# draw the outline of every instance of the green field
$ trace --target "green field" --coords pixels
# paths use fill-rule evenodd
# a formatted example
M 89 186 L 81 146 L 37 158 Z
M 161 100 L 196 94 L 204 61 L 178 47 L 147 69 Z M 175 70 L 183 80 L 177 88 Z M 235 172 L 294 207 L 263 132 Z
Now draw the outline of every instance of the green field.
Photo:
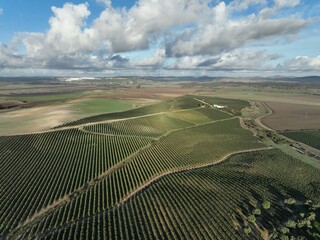
M 9 110 L 0 114 L 0 135 L 5 135 L 36 132 L 51 129 L 64 122 L 69 122 L 81 118 L 103 113 L 118 112 L 135 108 L 143 104 L 146 105 L 147 103 L 131 100 L 121 100 L 97 98 L 83 98 L 83 99 L 60 101 L 32 107 L 30 108 L 24 108 Z
M 319 212 L 304 204 L 309 200 L 320 202 L 318 186 L 313 183 L 320 181 L 319 171 L 312 167 L 286 155 L 277 150 L 271 150 L 253 153 L 239 154 L 232 157 L 227 161 L 218 165 L 191 171 L 187 171 L 164 177 L 123 205 L 111 209 L 100 214 L 89 214 L 89 216 L 64 226 L 52 229 L 43 235 L 48 239 L 70 238 L 85 239 L 89 236 L 95 239 L 213 239 L 263 239 L 268 230 L 274 233 L 268 236 L 272 239 L 280 239 L 281 235 L 290 236 L 305 236 L 309 239 L 316 239 L 317 229 L 312 225 L 320 219 L 310 220 L 313 212 Z M 280 230 L 292 219 L 296 219 L 296 223 L 304 226 L 310 224 L 309 230 L 307 234 L 303 227 L 289 227 L 289 233 L 282 234 Z M 292 205 L 284 203 L 291 198 L 297 202 Z M 39 225 L 30 232 L 39 231 Z M 306 213 L 302 218 L 300 213 Z M 28 237 L 35 236 L 29 233 Z
M 150 137 L 154 138 L 159 137 L 164 134 L 170 131 L 177 129 L 188 127 L 194 125 L 190 123 L 182 120 L 169 117 L 163 113 L 158 115 L 144 117 L 122 121 L 115 122 L 111 123 L 99 124 L 89 126 L 82 128 L 86 131 L 91 133 L 104 134 L 116 135 Z
M 206 102 L 226 106 L 227 113 L 207 107 L 202 109 L 194 96 L 185 96 L 159 103 L 126 111 L 93 116 L 63 125 L 66 129 L 56 129 L 45 133 L 0 137 L 0 239 L 194 239 L 260 239 L 261 231 L 277 231 L 291 216 L 295 217 L 300 210 L 308 213 L 309 207 L 299 207 L 292 209 L 284 207 L 284 201 L 291 197 L 302 203 L 309 199 L 320 204 L 318 186 L 320 179 L 319 170 L 275 150 L 268 150 L 236 155 L 226 160 L 229 155 L 236 152 L 253 151 L 266 148 L 251 132 L 242 128 L 238 116 L 242 108 L 248 106 L 247 102 L 227 99 L 204 97 Z M 263 213 L 256 217 L 256 224 L 248 220 L 251 213 L 256 207 Z M 264 200 L 271 203 L 270 211 L 264 211 L 261 207 Z
M 195 124 L 201 124 L 216 120 L 224 119 L 230 117 L 225 113 L 213 109 L 201 108 L 200 109 L 196 109 L 192 110 L 184 111 L 170 113 L 166 114 L 171 117 L 179 119 L 185 121 Z
M 306 130 L 308 131 L 295 131 L 281 132 L 281 134 L 296 141 L 298 141 L 315 148 L 320 150 L 320 130 L 316 130 L 312 131 L 310 130 Z
M 89 98 L 73 103 L 73 108 L 78 112 L 84 115 L 91 115 L 103 113 L 117 112 L 124 111 L 135 107 L 135 102 L 133 101 L 117 100 L 109 99 Z
M 44 101 L 63 100 L 71 99 L 76 98 L 83 97 L 87 95 L 88 94 L 80 92 L 78 93 L 66 93 L 60 94 L 62 93 L 54 94 L 42 94 L 31 96 L 27 96 L 11 97 L 11 99 L 19 100 L 20 101 L 33 102 Z
M 216 120 L 220 120 L 228 118 L 231 116 L 213 109 L 193 109 L 191 110 L 185 110 L 167 113 L 162 113 L 150 116 L 141 117 L 137 118 L 114 122 L 110 123 L 98 124 L 87 126 L 83 128 L 87 132 L 103 134 L 128 135 L 138 136 L 155 137 L 159 137 L 164 134 L 170 131 L 174 130 L 211 122 Z

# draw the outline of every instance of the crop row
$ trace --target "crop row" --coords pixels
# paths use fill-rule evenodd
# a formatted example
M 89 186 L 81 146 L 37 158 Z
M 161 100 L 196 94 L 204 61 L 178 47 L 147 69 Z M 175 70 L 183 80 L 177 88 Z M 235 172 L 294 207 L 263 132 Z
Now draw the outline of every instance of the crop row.
M 110 123 L 100 124 L 93 125 L 84 127 L 84 130 L 91 132 L 107 134 L 120 135 L 141 136 L 154 137 L 158 137 L 162 135 L 171 130 L 192 126 L 193 124 L 177 119 L 169 117 L 165 114 L 161 114 L 157 115 L 139 118 L 135 119 L 132 119 Z
M 50 231 L 40 236 L 45 239 L 227 239 L 262 239 L 261 233 L 267 230 L 271 232 L 274 228 L 292 218 L 294 212 L 283 205 L 284 198 L 293 197 L 303 201 L 309 198 L 318 201 L 303 190 L 314 181 L 320 181 L 319 170 L 286 155 L 277 150 L 270 150 L 252 153 L 240 154 L 232 157 L 227 161 L 214 166 L 196 170 L 173 174 L 161 179 L 125 204 L 108 211 L 103 212 L 73 223 L 66 225 L 55 231 Z M 310 174 L 302 176 L 300 172 L 292 172 L 289 180 L 283 175 L 293 170 L 301 167 L 301 171 Z M 259 209 L 260 213 L 253 222 L 248 221 L 249 217 L 255 209 Z M 270 201 L 270 208 L 263 208 L 264 201 Z M 244 228 L 250 228 L 252 233 L 245 233 Z M 282 166 L 287 166 L 288 170 L 281 172 Z M 27 234 L 23 237 L 32 237 Z M 266 164 L 269 168 L 265 169 Z
M 51 229 L 55 229 L 56 225 L 61 226 L 92 216 L 100 212 L 106 211 L 117 204 L 128 194 L 151 179 L 163 173 L 176 170 L 215 162 L 227 153 L 246 149 L 262 147 L 248 131 L 244 130 L 240 127 L 238 119 L 232 119 L 205 125 L 176 132 L 156 142 L 149 148 L 143 151 L 122 168 L 116 171 L 103 180 L 99 182 L 77 197 L 60 208 L 59 211 L 46 216 L 32 227 L 32 234 L 41 234 Z
M 287 137 L 303 143 L 312 147 L 316 148 L 320 150 L 320 132 L 319 130 L 315 130 L 311 131 L 312 130 L 308 130 L 306 131 L 292 131 L 284 132 L 280 133 Z
M 189 126 L 193 124 L 176 118 L 171 117 L 166 114 L 161 114 L 156 116 L 145 117 L 124 121 L 115 122 L 112 126 L 112 135 L 129 134 L 131 137 L 121 136 L 104 136 L 102 129 L 96 130 L 96 135 L 75 129 L 44 133 L 0 138 L 0 159 L 2 165 L 0 169 L 0 178 L 2 182 L 0 200 L 1 200 L 0 235 L 5 235 L 8 231 L 39 211 L 53 204 L 66 200 L 68 195 L 83 187 L 90 181 L 128 156 L 150 143 L 152 139 L 145 139 L 132 136 L 142 133 L 142 129 L 154 128 L 153 132 L 158 136 L 170 130 Z M 103 209 L 116 203 L 123 194 L 128 193 L 126 192 L 102 204 Z M 216 114 L 220 119 L 222 115 L 218 111 L 210 110 L 214 113 L 204 113 L 214 119 Z M 93 125 L 90 130 L 94 131 L 98 126 Z M 201 114 L 195 110 L 192 114 Z
M 198 106 L 198 102 L 194 100 L 191 96 L 184 96 L 172 100 L 159 103 L 129 110 L 127 111 L 110 113 L 106 114 L 97 115 L 85 118 L 71 122 L 58 126 L 57 128 L 62 127 L 79 125 L 81 124 L 98 122 L 115 119 L 122 119 L 132 117 L 142 116 L 144 115 L 170 111 L 184 109 L 194 108 Z
M 10 137 L 1 137 L 0 146 L 0 182 L 1 186 L 0 197 L 0 236 L 5 235 L 8 231 L 27 219 L 28 217 L 79 188 L 102 173 L 141 148 L 149 144 L 151 140 L 142 138 L 133 138 L 104 136 L 87 134 L 75 129 L 45 133 Z
M 195 124 L 202 124 L 217 120 L 225 119 L 230 117 L 231 116 L 225 113 L 214 109 L 208 108 L 197 108 L 199 109 L 194 109 L 187 111 L 179 111 L 167 113 L 168 116 L 172 117 Z

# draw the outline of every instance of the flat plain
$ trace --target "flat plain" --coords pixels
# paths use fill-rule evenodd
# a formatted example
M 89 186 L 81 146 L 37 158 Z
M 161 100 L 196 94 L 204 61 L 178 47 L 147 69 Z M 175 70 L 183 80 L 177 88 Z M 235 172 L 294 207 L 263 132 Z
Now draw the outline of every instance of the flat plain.
M 273 102 L 265 102 L 272 110 L 274 113 L 262 119 L 262 122 L 267 126 L 273 129 L 278 130 L 289 130 L 310 129 L 315 129 L 320 128 L 320 106 L 309 104 L 310 105 L 298 104 L 285 103 Z M 320 97 L 319 100 L 320 103 Z

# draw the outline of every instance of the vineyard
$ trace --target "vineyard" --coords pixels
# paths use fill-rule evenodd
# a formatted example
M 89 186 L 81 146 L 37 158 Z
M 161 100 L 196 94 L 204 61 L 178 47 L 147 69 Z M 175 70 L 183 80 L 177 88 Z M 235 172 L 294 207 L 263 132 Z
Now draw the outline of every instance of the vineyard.
M 6 233 L 9 226 L 15 226 L 21 221 L 60 198 L 82 186 L 136 151 L 150 143 L 151 140 L 143 138 L 133 138 L 90 135 L 75 129 L 69 130 L 39 134 L 9 137 L 2 137 L 0 145 L 1 152 L 0 154 L 1 162 L 0 181 L 1 185 L 0 216 L 0 233 Z
M 276 150 L 269 150 L 252 153 L 240 154 L 233 156 L 227 161 L 214 166 L 192 171 L 177 173 L 161 179 L 143 192 L 121 206 L 68 225 L 57 230 L 52 234 L 44 235 L 45 239 L 192 239 L 259 239 L 268 236 L 268 232 L 286 223 L 297 215 L 303 210 L 304 206 L 297 207 L 283 204 L 285 200 L 293 197 L 302 203 L 308 203 L 308 199 L 319 200 L 319 191 L 312 186 L 313 181 L 320 181 L 320 175 L 318 170 L 295 159 L 289 157 Z M 296 173 L 291 173 L 299 169 Z
M 296 141 L 298 141 L 310 146 L 316 148 L 320 150 L 320 131 L 318 130 L 307 130 L 305 131 L 292 131 L 282 132 L 281 134 Z
M 88 123 L 93 123 L 110 120 L 117 119 L 123 119 L 131 117 L 137 117 L 152 114 L 171 111 L 179 110 L 184 109 L 188 109 L 198 107 L 196 100 L 195 102 L 192 96 L 190 97 L 180 97 L 170 101 L 167 101 L 152 105 L 142 107 L 122 112 L 117 112 L 93 116 L 81 119 L 73 122 L 67 123 L 57 127 L 58 128 L 71 126 L 75 126 Z
M 91 125 L 83 128 L 87 132 L 103 134 L 116 135 L 138 136 L 143 137 L 151 137 L 155 138 L 159 137 L 167 132 L 188 127 L 223 119 L 230 118 L 230 116 L 226 114 L 213 109 L 193 109 L 191 110 L 183 110 L 167 113 L 162 113 L 150 116 L 151 115 L 147 116 L 109 123 Z
M 0 238 L 15 239 L 142 239 L 243 239 L 244 233 L 241 227 L 248 227 L 247 220 L 242 220 L 251 208 L 252 202 L 264 199 L 270 201 L 273 207 L 271 213 L 266 214 L 268 221 L 264 220 L 259 226 L 270 230 L 272 220 L 282 223 L 289 213 L 279 202 L 282 198 L 292 196 L 303 202 L 306 198 L 319 201 L 316 182 L 320 180 L 319 172 L 311 167 L 276 151 L 266 151 L 236 155 L 226 162 L 218 163 L 228 154 L 244 151 L 255 151 L 266 147 L 248 131 L 242 128 L 238 118 L 230 113 L 237 113 L 244 103 L 226 99 L 219 99 L 219 104 L 227 106 L 229 114 L 210 108 L 201 108 L 193 96 L 186 96 L 158 104 L 128 111 L 95 116 L 70 123 L 51 131 L 35 134 L 0 137 Z M 249 224 L 253 234 L 261 231 L 253 224 Z M 288 177 L 282 172 L 293 173 L 297 167 L 300 171 Z M 214 98 L 205 97 L 207 101 L 215 102 Z M 197 170 L 192 169 L 207 166 Z

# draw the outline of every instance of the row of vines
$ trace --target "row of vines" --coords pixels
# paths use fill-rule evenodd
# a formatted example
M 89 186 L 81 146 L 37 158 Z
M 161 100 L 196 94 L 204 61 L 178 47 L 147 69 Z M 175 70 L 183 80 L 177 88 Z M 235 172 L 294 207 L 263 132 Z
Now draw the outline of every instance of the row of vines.
M 235 155 L 226 162 L 210 167 L 170 175 L 162 178 L 141 193 L 132 198 L 125 204 L 75 222 L 71 222 L 52 231 L 46 232 L 37 236 L 44 239 L 220 239 L 263 239 L 280 225 L 295 218 L 303 209 L 303 205 L 290 206 L 285 204 L 285 199 L 294 198 L 302 204 L 311 199 L 319 203 L 319 194 L 312 187 L 312 182 L 320 180 L 319 170 L 286 155 L 277 150 L 265 151 Z M 33 228 L 30 233 L 26 233 L 23 237 L 34 237 L 37 229 Z M 294 172 L 294 168 L 300 171 Z
M 1 190 L 0 199 L 0 236 L 6 233 L 33 214 L 57 200 L 63 198 L 68 194 L 74 191 L 86 183 L 143 147 L 150 144 L 151 140 L 143 138 L 134 138 L 103 136 L 88 134 L 82 132 L 76 129 L 60 131 L 38 134 L 19 136 L 1 138 L 0 147 L 1 151 L 0 156 L 1 163 L 0 170 L 0 186 Z
M 0 137 L 0 237 L 6 235 L 13 229 L 25 222 L 32 216 L 53 205 L 58 205 L 62 202 L 68 201 L 80 189 L 85 188 L 88 183 L 120 162 L 133 155 L 137 155 L 141 149 L 147 146 L 153 141 L 152 137 L 141 138 L 141 135 L 157 137 L 171 130 L 192 126 L 195 124 L 165 114 L 161 114 L 156 116 L 144 117 L 130 120 L 115 122 L 109 125 L 93 125 L 86 130 L 72 129 L 36 134 Z M 149 113 L 163 111 L 162 107 L 174 106 L 171 112 L 184 109 L 188 112 L 188 108 L 197 106 L 197 102 L 190 97 L 183 97 L 172 101 L 146 107 L 148 110 L 139 113 Z M 100 210 L 112 205 L 119 200 L 119 196 L 108 195 L 108 199 Z M 224 117 L 216 111 L 207 109 L 207 111 L 212 111 L 216 113 L 196 112 L 193 113 L 200 116 L 210 115 L 214 119 L 215 113 L 220 118 Z M 109 186 L 105 192 L 109 193 Z
M 62 226 L 88 218 L 94 215 L 108 210 L 117 204 L 131 192 L 151 179 L 169 171 L 174 171 L 217 161 L 227 153 L 247 149 L 263 147 L 263 145 L 256 142 L 255 138 L 251 134 L 240 127 L 238 119 L 232 119 L 191 128 L 181 131 L 175 132 L 159 141 L 154 143 L 147 149 L 141 152 L 122 168 L 116 171 L 90 188 L 86 191 L 59 208 L 59 211 L 56 211 L 37 222 L 30 228 L 26 231 L 32 231 L 28 234 L 42 234 Z

